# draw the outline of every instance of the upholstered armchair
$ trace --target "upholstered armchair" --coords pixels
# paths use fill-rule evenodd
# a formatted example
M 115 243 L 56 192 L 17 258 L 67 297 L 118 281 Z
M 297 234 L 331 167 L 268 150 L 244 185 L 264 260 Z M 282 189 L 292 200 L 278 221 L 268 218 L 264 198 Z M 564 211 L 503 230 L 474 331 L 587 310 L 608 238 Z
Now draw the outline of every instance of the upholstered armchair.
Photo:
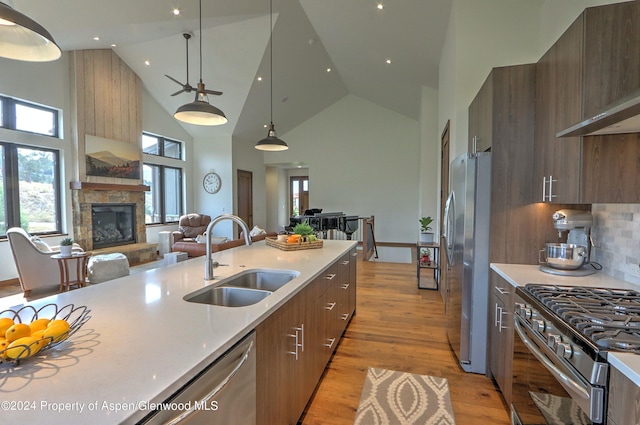
M 58 262 L 50 259 L 49 257 L 60 252 L 59 246 L 50 246 L 36 236 L 31 236 L 22 228 L 15 227 L 7 230 L 7 235 L 19 277 L 19 282 L 26 298 L 30 295 L 31 290 L 43 287 L 60 285 L 60 274 Z M 70 269 L 70 280 L 77 280 L 75 267 Z M 78 244 L 74 244 L 72 251 L 79 252 L 84 251 Z
M 172 232 L 170 244 L 172 246 L 177 242 L 196 242 L 197 237 L 204 234 L 208 225 L 211 221 L 211 217 L 207 215 L 195 213 L 190 213 L 180 217 L 178 225 L 178 230 Z

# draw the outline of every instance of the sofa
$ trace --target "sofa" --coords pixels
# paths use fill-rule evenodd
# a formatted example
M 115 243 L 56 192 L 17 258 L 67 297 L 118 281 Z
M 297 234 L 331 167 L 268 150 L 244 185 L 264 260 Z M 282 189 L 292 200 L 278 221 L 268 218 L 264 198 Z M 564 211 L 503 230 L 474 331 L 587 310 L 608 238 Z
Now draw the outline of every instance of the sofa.
M 206 243 L 199 243 L 194 240 L 193 241 L 185 240 L 180 240 L 172 245 L 172 252 L 186 252 L 189 258 L 203 256 L 206 254 Z M 240 239 L 228 240 L 226 238 L 212 237 L 211 251 L 213 253 L 243 245 L 245 244 L 244 236 L 242 233 Z M 274 232 L 267 232 L 267 233 L 254 236 L 251 238 L 253 242 L 264 240 L 267 236 L 275 236 L 278 234 Z

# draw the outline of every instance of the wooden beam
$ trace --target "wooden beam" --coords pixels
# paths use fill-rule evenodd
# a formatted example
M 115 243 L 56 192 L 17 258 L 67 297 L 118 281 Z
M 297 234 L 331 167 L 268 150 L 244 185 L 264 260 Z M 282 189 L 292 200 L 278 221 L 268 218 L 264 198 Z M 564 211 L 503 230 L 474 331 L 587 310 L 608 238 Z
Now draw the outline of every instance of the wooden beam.
M 72 181 L 70 184 L 70 190 L 79 190 L 110 191 L 150 191 L 150 186 L 144 185 L 135 185 L 115 184 L 97 183 L 89 182 Z

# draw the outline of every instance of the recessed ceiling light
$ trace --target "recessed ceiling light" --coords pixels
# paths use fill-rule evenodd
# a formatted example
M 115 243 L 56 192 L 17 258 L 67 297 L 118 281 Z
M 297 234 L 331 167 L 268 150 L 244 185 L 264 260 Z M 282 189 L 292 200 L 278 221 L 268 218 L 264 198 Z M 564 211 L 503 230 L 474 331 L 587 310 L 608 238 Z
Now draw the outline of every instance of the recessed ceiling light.
M 114 43 L 113 42 L 110 46 L 113 48 L 115 48 L 117 45 Z
M 95 36 L 94 35 L 93 40 L 98 41 L 100 40 L 100 37 L 99 36 Z
M 179 8 L 174 8 L 173 10 L 173 14 L 176 16 L 180 15 L 181 12 Z
M 377 5 L 377 9 L 379 10 L 383 10 L 384 9 L 384 5 L 382 3 L 378 3 Z
M 386 59 L 385 62 L 387 64 L 391 64 L 392 63 L 391 59 Z
M 150 62 L 148 59 L 144 61 L 144 63 L 146 66 L 150 66 Z
M 327 68 L 326 71 L 328 73 L 332 71 L 332 69 L 331 68 Z
M 262 76 L 258 76 L 257 79 L 257 81 L 262 81 L 263 77 L 262 79 Z

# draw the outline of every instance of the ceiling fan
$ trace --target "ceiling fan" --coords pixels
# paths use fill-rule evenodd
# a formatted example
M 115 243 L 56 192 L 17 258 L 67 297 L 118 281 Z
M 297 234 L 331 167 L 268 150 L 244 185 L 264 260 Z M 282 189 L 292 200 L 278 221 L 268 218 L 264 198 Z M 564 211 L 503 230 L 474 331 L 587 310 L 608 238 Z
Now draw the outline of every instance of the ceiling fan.
M 193 36 L 189 33 L 183 33 L 183 37 L 185 38 L 186 46 L 186 83 L 182 83 L 176 79 L 166 74 L 165 76 L 179 85 L 182 86 L 182 89 L 170 95 L 175 96 L 179 94 L 184 92 L 189 93 L 196 90 L 189 82 L 189 51 L 188 47 L 189 39 Z M 199 83 L 197 90 L 207 94 L 216 95 L 222 95 L 223 93 L 219 91 L 204 89 L 204 83 L 201 88 Z

